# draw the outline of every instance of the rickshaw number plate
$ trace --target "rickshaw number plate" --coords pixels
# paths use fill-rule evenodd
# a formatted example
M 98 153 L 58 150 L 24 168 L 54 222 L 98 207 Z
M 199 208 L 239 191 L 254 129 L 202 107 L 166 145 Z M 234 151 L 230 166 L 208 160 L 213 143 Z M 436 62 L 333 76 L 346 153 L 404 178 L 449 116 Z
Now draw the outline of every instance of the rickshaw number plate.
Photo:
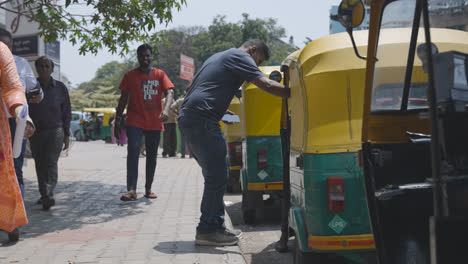
M 335 216 L 331 221 L 328 226 L 338 234 L 340 234 L 344 229 L 347 225 L 347 222 L 338 215 L 335 215 Z

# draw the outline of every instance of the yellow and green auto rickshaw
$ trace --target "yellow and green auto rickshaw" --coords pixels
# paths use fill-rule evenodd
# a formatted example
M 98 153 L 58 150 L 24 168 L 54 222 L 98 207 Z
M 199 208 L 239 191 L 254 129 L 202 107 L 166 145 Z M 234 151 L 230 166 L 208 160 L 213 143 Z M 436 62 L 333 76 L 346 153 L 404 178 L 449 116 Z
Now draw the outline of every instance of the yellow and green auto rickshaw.
M 296 245 L 295 264 L 309 263 L 314 260 L 325 264 L 327 259 L 338 259 L 344 263 L 375 263 L 375 248 L 366 203 L 363 172 L 359 165 L 359 151 L 361 147 L 361 137 L 365 76 L 365 62 L 354 55 L 353 46 L 346 33 L 339 33 L 315 40 L 286 58 L 282 65 L 286 84 L 291 90 L 291 96 L 288 102 L 290 123 L 289 174 L 291 202 L 289 213 L 289 227 L 294 233 Z M 366 50 L 367 31 L 360 31 L 355 34 L 358 50 Z
M 227 155 L 229 170 L 227 185 L 227 192 L 240 192 L 241 189 L 240 184 L 240 171 L 243 165 L 242 160 L 242 126 L 241 121 L 224 126 L 224 135 L 226 140 L 227 146 Z M 240 118 L 238 119 L 242 119 L 242 98 L 234 97 L 228 109 Z
M 84 108 L 82 112 L 83 112 L 83 116 L 87 116 L 80 121 L 80 136 L 76 139 L 82 141 L 95 140 L 105 140 L 106 143 L 112 143 L 112 134 L 110 122 L 110 118 L 115 115 L 115 108 Z
M 466 4 L 461 1 L 444 4 L 434 0 L 368 0 L 370 15 L 365 85 L 362 133 L 362 159 L 369 212 L 378 258 L 380 264 L 409 263 L 429 263 L 433 264 L 464 263 L 468 257 L 466 238 L 468 234 L 468 46 L 468 32 L 451 29 L 459 18 L 466 18 Z M 340 14 L 341 20 L 352 36 L 352 27 L 357 26 L 349 20 L 359 14 L 363 4 L 360 0 L 343 0 Z M 397 39 L 398 46 L 392 45 Z
M 245 83 L 242 87 L 242 135 L 243 167 L 241 171 L 242 205 L 242 211 L 244 222 L 248 224 L 254 223 L 257 214 L 261 215 L 264 207 L 263 194 L 268 194 L 270 199 L 274 201 L 280 197 L 283 187 L 283 171 L 281 150 L 280 129 L 281 105 L 281 99 L 272 95 L 266 93 L 252 83 Z M 279 74 L 280 66 L 265 66 L 258 68 L 268 77 L 270 77 L 270 73 L 275 72 Z

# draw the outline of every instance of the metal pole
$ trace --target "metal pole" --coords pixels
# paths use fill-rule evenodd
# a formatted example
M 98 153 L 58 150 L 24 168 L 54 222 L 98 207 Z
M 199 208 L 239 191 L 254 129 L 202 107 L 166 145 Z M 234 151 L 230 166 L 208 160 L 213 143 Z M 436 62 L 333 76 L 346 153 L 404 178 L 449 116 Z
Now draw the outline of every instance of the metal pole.
M 440 163 L 440 151 L 438 123 L 438 111 L 436 99 L 436 93 L 434 85 L 434 76 L 433 61 L 430 31 L 428 4 L 428 0 L 421 0 L 423 7 L 423 18 L 425 34 L 426 48 L 428 63 L 428 91 L 429 111 L 431 123 L 431 153 L 432 171 L 433 189 L 434 217 L 442 216 L 442 193 L 441 186 Z

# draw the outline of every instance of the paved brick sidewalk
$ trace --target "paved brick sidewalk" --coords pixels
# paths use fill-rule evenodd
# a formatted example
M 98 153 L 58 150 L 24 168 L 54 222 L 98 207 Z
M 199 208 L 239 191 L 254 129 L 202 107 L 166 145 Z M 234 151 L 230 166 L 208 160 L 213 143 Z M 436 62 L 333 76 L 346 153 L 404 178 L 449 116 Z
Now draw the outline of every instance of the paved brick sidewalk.
M 119 197 L 125 191 L 126 148 L 99 142 L 75 142 L 68 157 L 62 157 L 59 164 L 59 182 L 56 192 L 56 206 L 47 212 L 41 210 L 41 206 L 35 204 L 39 196 L 33 161 L 29 159 L 24 169 L 26 189 L 25 201 L 30 223 L 21 229 L 22 234 L 19 243 L 9 244 L 6 233 L 0 231 L 0 263 L 62 264 L 95 263 L 127 263 L 131 264 L 148 263 L 214 264 L 222 263 L 245 264 L 244 259 L 237 246 L 216 248 L 194 246 L 195 228 L 198 222 L 203 183 L 201 172 L 195 161 L 190 159 L 170 158 L 164 159 L 159 156 L 153 191 L 159 196 L 155 201 L 141 198 L 134 202 L 120 202 Z M 145 158 L 140 158 L 138 193 L 142 198 L 145 179 L 144 172 Z

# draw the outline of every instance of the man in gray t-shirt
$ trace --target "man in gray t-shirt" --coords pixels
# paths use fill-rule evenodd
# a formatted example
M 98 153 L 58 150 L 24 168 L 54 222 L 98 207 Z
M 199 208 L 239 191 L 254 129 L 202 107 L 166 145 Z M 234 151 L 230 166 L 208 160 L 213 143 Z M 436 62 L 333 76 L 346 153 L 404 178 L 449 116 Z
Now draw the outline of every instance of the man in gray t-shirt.
M 238 49 L 233 48 L 216 54 L 207 59 L 199 71 L 195 76 L 182 105 L 178 121 L 182 134 L 188 145 L 192 155 L 196 159 L 202 170 L 205 181 L 204 191 L 201 206 L 201 216 L 197 230 L 195 243 L 200 245 L 224 246 L 238 244 L 239 231 L 226 229 L 224 222 L 224 205 L 223 198 L 227 177 L 226 144 L 218 123 L 226 112 L 235 93 L 244 81 L 251 82 L 264 91 L 283 98 L 289 97 L 289 90 L 279 83 L 269 79 L 257 68 L 263 61 L 269 59 L 269 50 L 262 40 L 251 40 L 246 42 Z

